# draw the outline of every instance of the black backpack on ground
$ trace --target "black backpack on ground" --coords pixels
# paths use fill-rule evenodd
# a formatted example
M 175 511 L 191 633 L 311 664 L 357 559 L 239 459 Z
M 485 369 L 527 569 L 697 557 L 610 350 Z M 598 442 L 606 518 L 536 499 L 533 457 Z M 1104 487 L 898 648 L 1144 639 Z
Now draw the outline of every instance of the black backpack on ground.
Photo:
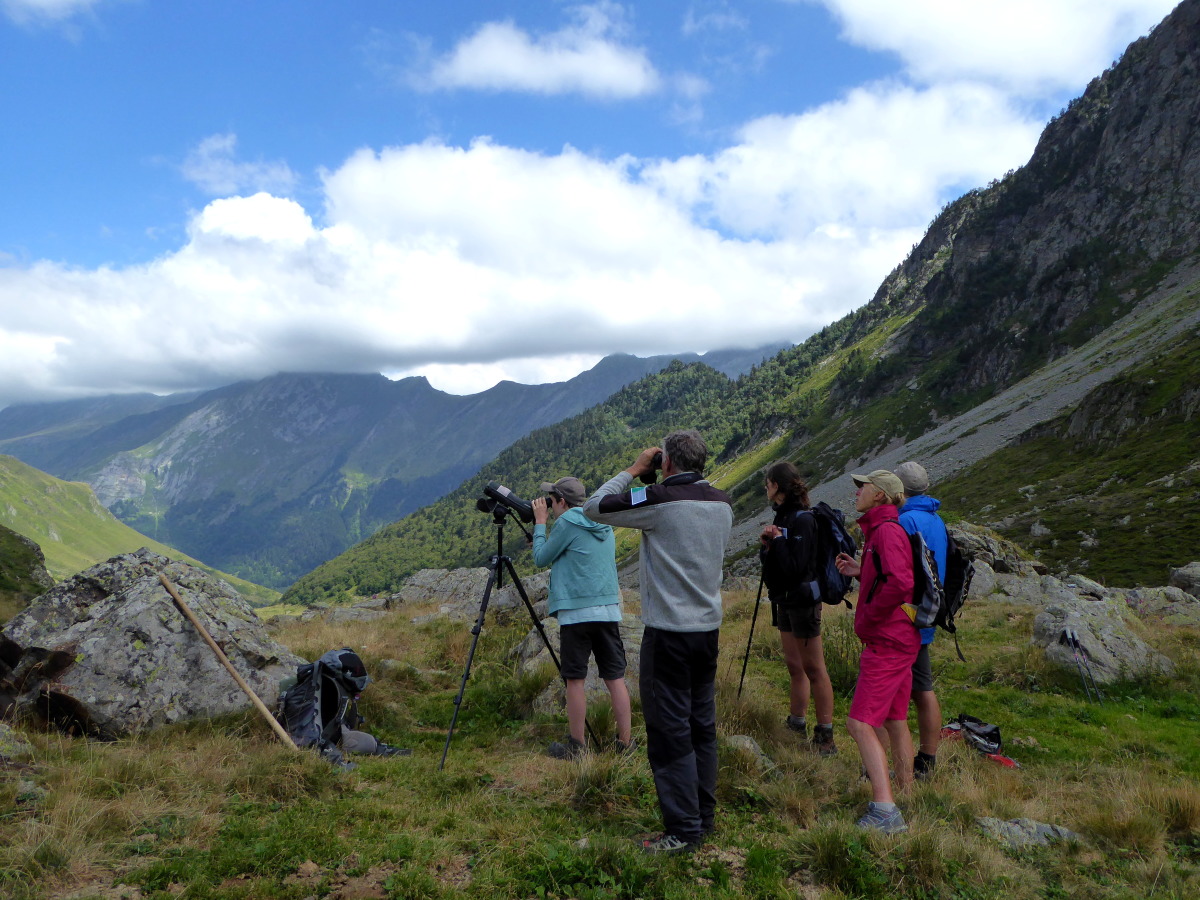
M 810 584 L 814 597 L 827 604 L 834 605 L 844 602 L 848 609 L 853 607 L 845 597 L 852 585 L 852 579 L 838 571 L 835 561 L 838 554 L 844 552 L 852 557 L 857 554 L 857 545 L 846 528 L 842 510 L 832 508 L 822 500 L 809 509 L 816 521 L 817 548 L 817 580 Z
M 280 694 L 276 717 L 298 747 L 315 747 L 324 754 L 334 751 L 341 736 L 341 725 L 353 730 L 363 722 L 357 707 L 357 697 L 371 680 L 360 658 L 349 647 L 327 652 L 315 662 L 298 666 L 295 682 Z

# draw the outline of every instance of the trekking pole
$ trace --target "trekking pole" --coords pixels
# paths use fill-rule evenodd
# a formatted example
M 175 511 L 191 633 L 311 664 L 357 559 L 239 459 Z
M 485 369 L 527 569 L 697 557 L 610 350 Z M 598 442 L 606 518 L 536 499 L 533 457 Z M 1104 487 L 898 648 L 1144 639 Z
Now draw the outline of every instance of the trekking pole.
M 1075 630 L 1071 629 L 1070 634 L 1072 642 L 1079 653 L 1083 663 L 1083 668 L 1086 673 L 1096 697 L 1097 702 L 1103 706 L 1103 696 L 1094 675 L 1086 649 L 1082 647 Z
M 1081 681 L 1085 691 L 1085 696 L 1089 701 L 1093 699 L 1091 689 L 1084 671 L 1083 663 L 1080 656 L 1078 641 L 1072 629 L 1064 629 L 1063 634 L 1063 638 L 1072 651 L 1072 655 L 1077 667 Z
M 284 744 L 294 750 L 299 750 L 291 737 L 275 718 L 250 686 L 235 669 L 227 657 L 179 594 L 165 575 L 160 572 L 159 579 L 173 599 L 180 610 L 196 629 L 220 662 L 232 676 L 236 682 L 271 726 Z
M 737 696 L 740 699 L 745 676 L 747 669 L 749 656 L 761 599 L 764 580 L 764 575 L 760 573 L 760 582 L 758 588 L 756 600 L 752 617 L 752 623 L 741 674 Z

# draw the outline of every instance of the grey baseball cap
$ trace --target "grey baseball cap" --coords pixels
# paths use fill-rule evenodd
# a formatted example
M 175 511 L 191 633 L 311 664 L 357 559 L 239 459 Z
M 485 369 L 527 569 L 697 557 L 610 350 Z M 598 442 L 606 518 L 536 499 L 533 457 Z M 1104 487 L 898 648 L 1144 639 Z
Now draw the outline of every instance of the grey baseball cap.
M 915 461 L 908 461 L 899 465 L 895 470 L 895 475 L 901 480 L 906 495 L 912 496 L 926 493 L 930 486 L 930 480 L 924 467 Z
M 587 495 L 584 485 L 578 478 L 571 476 L 566 476 L 552 483 L 546 482 L 541 483 L 540 490 L 545 493 L 554 493 L 561 497 L 570 506 L 574 507 L 583 505 Z

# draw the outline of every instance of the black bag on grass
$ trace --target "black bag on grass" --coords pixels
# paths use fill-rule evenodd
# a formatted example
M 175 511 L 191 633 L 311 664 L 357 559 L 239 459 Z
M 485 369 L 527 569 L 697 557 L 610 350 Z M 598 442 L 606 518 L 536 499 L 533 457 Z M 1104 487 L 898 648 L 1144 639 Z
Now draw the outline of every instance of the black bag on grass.
M 295 683 L 282 692 L 279 698 L 276 717 L 299 748 L 314 746 L 322 752 L 335 747 L 340 739 L 343 725 L 353 731 L 363 721 L 358 712 L 357 698 L 371 680 L 360 658 L 349 647 L 327 652 L 315 662 L 298 666 Z

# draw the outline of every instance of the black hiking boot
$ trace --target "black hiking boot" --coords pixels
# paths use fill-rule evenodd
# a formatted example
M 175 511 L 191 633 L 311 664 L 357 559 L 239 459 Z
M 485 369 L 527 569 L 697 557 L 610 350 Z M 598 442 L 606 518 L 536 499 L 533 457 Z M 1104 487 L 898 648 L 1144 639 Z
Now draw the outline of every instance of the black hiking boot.
M 801 739 L 807 738 L 807 727 L 806 718 L 799 716 L 789 715 L 786 719 L 786 726 L 789 731 L 800 735 Z
M 914 778 L 918 780 L 927 780 L 933 776 L 936 765 L 936 755 L 932 755 L 919 751 L 914 759 Z
M 834 741 L 832 724 L 827 725 L 816 725 L 811 744 L 813 751 L 817 753 L 822 757 L 829 757 L 837 754 L 837 748 Z
M 581 742 L 568 735 L 563 742 L 554 742 L 550 744 L 546 751 L 547 755 L 556 759 L 571 760 L 576 759 L 584 753 L 585 745 Z

